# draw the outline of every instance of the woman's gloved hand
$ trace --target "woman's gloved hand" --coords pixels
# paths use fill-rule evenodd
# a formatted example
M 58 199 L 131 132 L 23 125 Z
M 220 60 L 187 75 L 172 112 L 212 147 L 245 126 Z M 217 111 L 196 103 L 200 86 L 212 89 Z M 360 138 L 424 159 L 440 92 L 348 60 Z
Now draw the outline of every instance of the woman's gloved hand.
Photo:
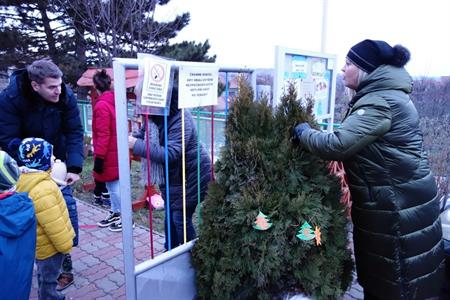
M 303 132 L 306 130 L 311 128 L 309 124 L 305 122 L 306 123 L 301 123 L 297 125 L 293 128 L 292 137 L 292 141 L 296 143 L 298 143 Z

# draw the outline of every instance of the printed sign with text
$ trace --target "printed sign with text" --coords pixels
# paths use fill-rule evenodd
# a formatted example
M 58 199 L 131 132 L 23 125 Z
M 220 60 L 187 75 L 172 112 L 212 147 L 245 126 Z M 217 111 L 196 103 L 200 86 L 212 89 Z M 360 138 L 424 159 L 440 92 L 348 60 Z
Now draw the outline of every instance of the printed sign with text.
M 199 63 L 199 66 L 180 66 L 179 71 L 179 108 L 190 108 L 194 107 L 216 105 L 218 96 L 218 67 L 214 65 L 208 65 Z
M 142 95 L 141 102 L 142 105 L 150 106 L 155 107 L 166 107 L 166 98 L 168 90 L 170 76 L 170 70 L 171 66 L 169 61 L 152 57 L 145 57 L 144 60 L 144 78 Z

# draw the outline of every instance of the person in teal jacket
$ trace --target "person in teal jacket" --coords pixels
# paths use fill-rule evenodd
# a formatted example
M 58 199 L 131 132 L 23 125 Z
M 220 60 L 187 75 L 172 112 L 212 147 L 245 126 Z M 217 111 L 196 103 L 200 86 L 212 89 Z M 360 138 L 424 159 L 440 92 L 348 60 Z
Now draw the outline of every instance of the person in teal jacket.
M 348 52 L 345 65 L 342 70 L 344 84 L 353 94 L 348 110 L 340 128 L 331 134 L 313 129 L 306 123 L 298 124 L 293 131 L 293 140 L 309 151 L 325 159 L 343 161 L 348 178 L 352 201 L 353 239 L 358 280 L 364 290 L 364 299 L 424 299 L 439 296 L 444 268 L 443 242 L 436 183 L 428 165 L 427 156 L 423 149 L 423 142 L 418 113 L 409 96 L 412 90 L 412 79 L 404 67 L 410 58 L 410 52 L 401 45 L 391 46 L 384 41 L 364 40 L 352 47 Z
M 33 204 L 27 193 L 19 193 L 15 192 L 15 186 L 20 174 L 17 164 L 5 151 L 0 151 L 0 291 L 0 300 L 6 300 L 10 299 L 21 300 L 28 300 L 30 294 L 36 247 L 36 223 L 35 212 Z

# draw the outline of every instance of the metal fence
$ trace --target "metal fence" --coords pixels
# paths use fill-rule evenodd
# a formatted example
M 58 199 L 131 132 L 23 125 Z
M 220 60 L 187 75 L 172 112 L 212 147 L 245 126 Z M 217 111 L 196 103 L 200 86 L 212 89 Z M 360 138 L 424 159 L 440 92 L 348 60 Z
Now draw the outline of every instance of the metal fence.
M 200 140 L 208 151 L 211 157 L 211 152 L 214 151 L 213 156 L 216 160 L 220 154 L 220 148 L 224 145 L 225 141 L 224 131 L 225 129 L 226 111 L 216 112 L 215 111 L 212 119 L 212 113 L 208 111 L 203 111 L 199 109 L 192 109 L 191 112 L 193 116 L 196 127 Z M 81 117 L 85 135 L 92 136 L 92 119 L 93 113 L 91 101 L 82 99 L 83 100 L 78 100 L 78 105 Z M 128 103 L 128 118 L 131 130 L 135 130 L 140 127 L 140 122 L 135 113 L 135 108 L 133 103 Z M 212 129 L 215 132 L 212 134 Z M 214 124 L 210 123 L 214 122 Z

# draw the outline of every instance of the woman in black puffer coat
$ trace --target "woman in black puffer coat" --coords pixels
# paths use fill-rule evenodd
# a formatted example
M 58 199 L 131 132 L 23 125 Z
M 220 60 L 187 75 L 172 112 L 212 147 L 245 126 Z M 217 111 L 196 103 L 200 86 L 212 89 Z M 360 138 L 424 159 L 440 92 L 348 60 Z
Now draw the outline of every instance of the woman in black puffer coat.
M 401 45 L 391 46 L 383 41 L 364 40 L 351 48 L 347 55 L 346 65 L 342 68 L 344 85 L 354 92 L 349 108 L 340 128 L 331 134 L 312 129 L 305 123 L 295 126 L 295 138 L 306 149 L 326 159 L 343 161 L 348 178 L 352 199 L 353 236 L 358 280 L 364 290 L 364 299 L 418 300 L 438 296 L 442 280 L 444 262 L 442 233 L 436 184 L 429 167 L 426 154 L 423 149 L 423 140 L 419 125 L 419 116 L 409 96 L 412 90 L 412 80 L 404 66 L 410 58 L 409 51 Z
M 182 163 L 182 110 L 178 109 L 178 88 L 173 87 L 170 107 L 170 111 L 167 122 L 168 141 L 167 145 L 169 168 L 168 175 L 169 179 L 170 227 L 171 244 L 170 249 L 184 243 L 183 206 Z M 200 201 L 202 201 L 206 195 L 208 184 L 211 180 L 211 161 L 209 156 L 203 145 L 197 143 L 197 134 L 191 114 L 188 110 L 184 110 L 185 149 L 186 211 L 186 227 L 187 241 L 194 239 L 196 235 L 192 222 L 192 216 L 198 204 L 198 172 L 200 172 Z M 157 125 L 159 130 L 159 145 L 150 146 L 150 162 L 164 165 L 165 159 L 164 117 L 160 116 L 151 116 L 151 121 Z M 136 139 L 130 138 L 133 154 L 140 157 L 146 158 L 146 143 L 144 139 Z M 159 185 L 163 197 L 167 205 L 166 192 L 166 182 Z M 199 146 L 200 148 L 200 171 L 198 169 L 197 151 Z M 168 241 L 167 222 L 166 223 L 166 241 L 165 248 L 169 249 Z

